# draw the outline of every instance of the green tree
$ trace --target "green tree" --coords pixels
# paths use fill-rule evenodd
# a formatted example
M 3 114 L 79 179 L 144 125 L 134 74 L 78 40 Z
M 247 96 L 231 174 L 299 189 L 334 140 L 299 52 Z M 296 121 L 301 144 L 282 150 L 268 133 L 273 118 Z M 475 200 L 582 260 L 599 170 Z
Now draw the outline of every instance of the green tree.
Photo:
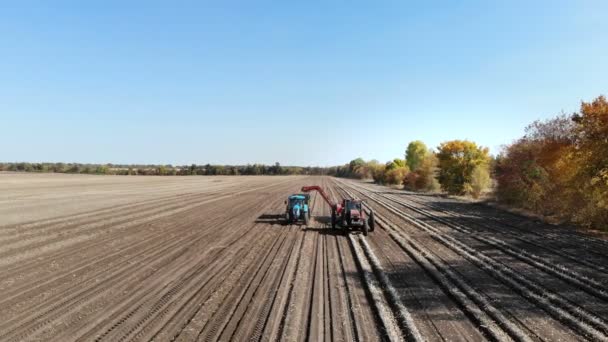
M 276 161 L 275 165 L 270 167 L 270 173 L 275 175 L 279 175 L 283 173 L 283 169 L 278 161 L 277 163 Z
M 403 168 L 406 165 L 404 160 L 397 158 L 393 159 L 393 160 L 386 163 L 386 170 L 388 171 L 399 168 Z
M 406 162 L 410 170 L 413 171 L 417 170 L 420 165 L 424 159 L 428 156 L 429 152 L 427 146 L 421 141 L 417 140 L 409 143 L 406 150 Z
M 100 174 L 108 174 L 109 172 L 109 168 L 105 165 L 100 165 L 96 167 L 95 173 Z
M 395 158 L 394 160 L 393 158 L 393 163 L 399 168 L 405 167 L 406 165 L 406 163 L 404 159 Z
M 365 167 L 365 161 L 361 158 L 356 158 L 358 159 L 351 160 L 348 165 L 349 173 L 350 173 L 350 177 L 356 177 L 356 176 L 361 174 L 361 168 Z
M 81 168 L 80 165 L 76 164 L 70 164 L 66 172 L 69 173 L 79 173 L 81 172 Z
M 439 162 L 439 175 L 438 179 L 443 190 L 451 194 L 463 194 L 465 191 L 465 183 L 470 184 L 473 171 L 477 166 L 484 164 L 488 164 L 490 160 L 489 151 L 487 148 L 479 147 L 473 142 L 466 140 L 455 140 L 441 143 L 438 149 L 437 157 Z

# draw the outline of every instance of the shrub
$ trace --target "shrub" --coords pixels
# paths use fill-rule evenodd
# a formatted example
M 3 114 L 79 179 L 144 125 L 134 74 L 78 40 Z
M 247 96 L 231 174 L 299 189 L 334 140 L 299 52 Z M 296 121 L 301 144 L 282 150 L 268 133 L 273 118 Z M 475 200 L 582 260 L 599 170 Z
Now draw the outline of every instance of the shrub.
M 415 191 L 425 191 L 436 192 L 440 190 L 440 185 L 436 178 L 438 161 L 435 155 L 432 151 L 427 151 L 425 158 L 420 161 L 418 168 L 404 177 L 404 188 Z
M 385 180 L 385 165 L 379 164 L 380 163 L 375 163 L 370 166 L 370 172 L 373 179 L 375 183 L 382 184 L 384 184 Z
M 389 170 L 388 167 L 385 176 L 384 182 L 387 184 L 396 185 L 401 185 L 405 176 L 409 173 L 409 169 L 405 166 L 400 166 L 402 167 L 393 168 Z
M 480 164 L 474 168 L 471 177 L 471 183 L 465 183 L 465 189 L 466 193 L 474 198 L 479 198 L 480 195 L 491 186 L 491 179 L 488 164 Z

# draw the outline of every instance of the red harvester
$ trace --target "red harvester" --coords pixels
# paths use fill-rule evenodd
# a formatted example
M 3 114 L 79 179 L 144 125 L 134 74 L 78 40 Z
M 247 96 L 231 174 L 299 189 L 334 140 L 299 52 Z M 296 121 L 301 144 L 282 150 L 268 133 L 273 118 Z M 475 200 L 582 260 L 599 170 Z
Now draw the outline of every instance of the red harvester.
M 329 205 L 331 209 L 331 223 L 333 230 L 338 225 L 344 228 L 361 230 L 365 236 L 370 231 L 374 231 L 375 224 L 373 211 L 369 208 L 369 217 L 367 220 L 364 208 L 364 203 L 361 199 L 347 198 L 343 198 L 341 203 L 334 203 L 320 186 L 305 186 L 300 190 L 304 192 L 317 191 Z

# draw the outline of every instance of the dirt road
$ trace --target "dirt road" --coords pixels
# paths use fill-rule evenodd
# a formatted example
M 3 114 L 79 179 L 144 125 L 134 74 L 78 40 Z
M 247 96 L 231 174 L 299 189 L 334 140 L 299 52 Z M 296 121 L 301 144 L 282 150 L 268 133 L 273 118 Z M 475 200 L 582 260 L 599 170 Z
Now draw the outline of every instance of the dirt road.
M 219 340 L 312 340 L 368 341 L 381 340 L 606 340 L 608 336 L 608 295 L 604 290 L 607 279 L 608 243 L 487 208 L 433 196 L 410 194 L 359 182 L 317 177 L 144 177 L 0 174 L 0 341 L 38 340 L 42 341 Z M 314 218 L 309 226 L 282 224 L 285 197 L 303 186 L 318 183 L 328 188 L 333 196 L 352 195 L 364 198 L 376 214 L 377 229 L 366 238 L 359 234 L 347 235 L 329 228 L 329 210 L 319 195 L 312 195 Z

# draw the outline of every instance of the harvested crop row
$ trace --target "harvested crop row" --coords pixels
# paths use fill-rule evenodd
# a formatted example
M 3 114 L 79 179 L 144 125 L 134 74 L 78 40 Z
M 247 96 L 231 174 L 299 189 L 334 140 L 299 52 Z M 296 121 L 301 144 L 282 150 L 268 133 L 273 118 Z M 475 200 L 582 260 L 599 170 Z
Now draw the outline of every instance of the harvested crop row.
M 457 252 L 468 260 L 509 286 L 526 298 L 544 309 L 557 319 L 574 328 L 588 338 L 600 340 L 606 337 L 606 324 L 603 319 L 563 299 L 561 295 L 549 291 L 534 281 L 525 278 L 509 267 L 497 262 L 457 240 L 449 236 L 442 235 L 440 231 L 424 222 L 401 212 L 386 201 L 374 195 L 369 196 L 389 210 L 407 221 L 411 224 L 430 234 L 435 239 L 451 249 Z

